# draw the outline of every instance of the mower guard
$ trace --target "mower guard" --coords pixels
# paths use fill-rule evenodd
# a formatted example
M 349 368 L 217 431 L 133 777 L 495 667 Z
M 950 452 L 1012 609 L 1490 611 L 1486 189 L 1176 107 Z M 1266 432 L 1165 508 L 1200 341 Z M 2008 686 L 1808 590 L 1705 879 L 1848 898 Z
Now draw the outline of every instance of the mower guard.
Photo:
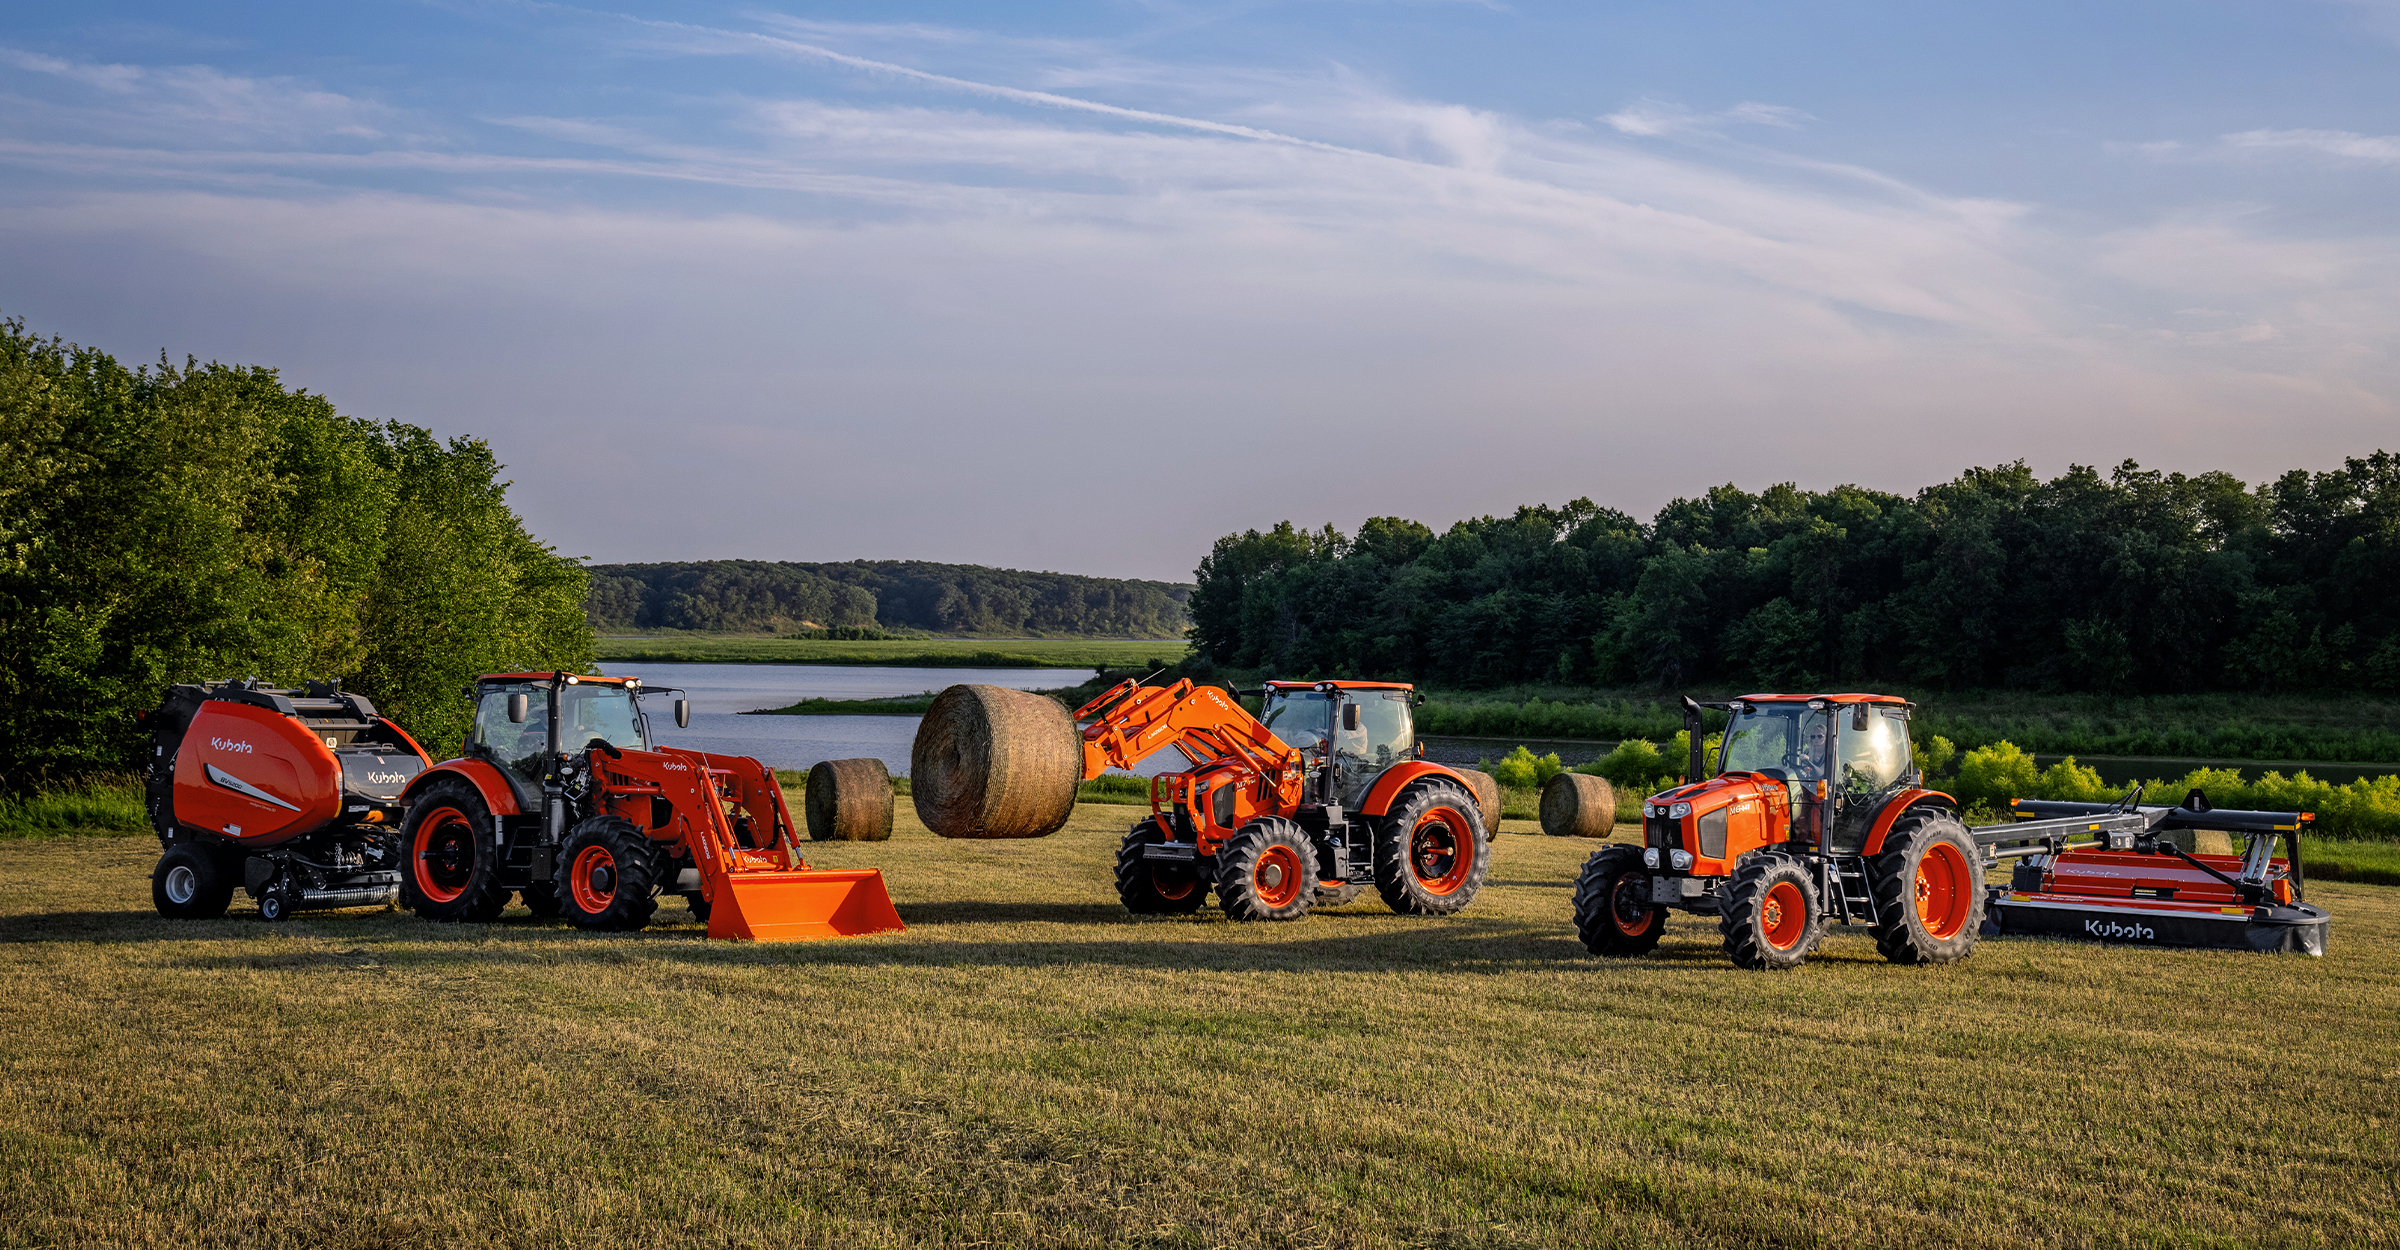
M 710 907 L 707 935 L 714 939 L 769 941 L 805 941 L 903 930 L 904 926 L 889 898 L 879 869 L 819 870 L 729 872 L 718 879 Z

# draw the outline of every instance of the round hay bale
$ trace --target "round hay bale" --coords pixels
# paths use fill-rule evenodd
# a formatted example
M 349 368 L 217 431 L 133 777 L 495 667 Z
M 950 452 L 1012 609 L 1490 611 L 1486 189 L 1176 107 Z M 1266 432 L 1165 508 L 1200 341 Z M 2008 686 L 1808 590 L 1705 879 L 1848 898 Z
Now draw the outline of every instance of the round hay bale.
M 1044 837 L 1063 826 L 1073 807 L 1083 769 L 1082 741 L 1066 708 L 1045 696 L 993 686 L 959 684 L 939 693 L 920 723 L 911 751 L 912 797 L 917 815 L 928 828 L 941 837 L 975 839 Z
M 1488 835 L 1499 835 L 1502 816 L 1502 799 L 1499 784 L 1490 774 L 1473 769 L 1455 768 L 1455 772 L 1466 781 L 1475 800 Z
M 890 839 L 895 805 L 888 769 L 879 758 L 821 761 L 809 771 L 804 800 L 806 822 L 811 840 L 881 841 Z
M 1544 831 L 1553 836 L 1605 838 L 1612 832 L 1616 819 L 1616 798 L 1612 784 L 1602 777 L 1563 771 L 1543 787 L 1540 804 L 1540 818 Z

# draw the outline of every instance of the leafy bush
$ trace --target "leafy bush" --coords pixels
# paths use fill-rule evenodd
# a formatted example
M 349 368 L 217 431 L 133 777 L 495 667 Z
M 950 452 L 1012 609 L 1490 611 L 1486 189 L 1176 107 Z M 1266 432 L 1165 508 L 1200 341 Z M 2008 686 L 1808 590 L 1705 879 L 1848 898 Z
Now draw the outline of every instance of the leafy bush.
M 2177 779 L 2154 778 L 2146 783 L 2145 802 L 2175 804 L 2193 789 L 2204 791 L 2212 807 L 2315 813 L 2314 827 L 2323 834 L 2352 838 L 2400 838 L 2400 775 L 2387 774 L 2340 784 L 2317 780 L 2302 770 L 2289 776 L 2269 770 L 2252 782 L 2235 769 L 2196 768 Z M 1965 807 L 2005 812 L 2011 798 L 2108 803 L 2122 797 L 2130 787 L 2104 781 L 2096 771 L 2066 759 L 2042 771 L 2014 744 L 2004 742 L 1966 752 L 1948 789 Z
M 1556 752 L 1537 757 L 1521 744 L 1508 755 L 1486 769 L 1502 787 L 1537 790 L 1566 768 Z
M 1607 756 L 1577 768 L 1578 772 L 1605 777 L 1617 790 L 1646 794 L 1659 789 L 1662 779 L 1675 775 L 1679 768 L 1646 739 L 1635 738 L 1622 741 Z

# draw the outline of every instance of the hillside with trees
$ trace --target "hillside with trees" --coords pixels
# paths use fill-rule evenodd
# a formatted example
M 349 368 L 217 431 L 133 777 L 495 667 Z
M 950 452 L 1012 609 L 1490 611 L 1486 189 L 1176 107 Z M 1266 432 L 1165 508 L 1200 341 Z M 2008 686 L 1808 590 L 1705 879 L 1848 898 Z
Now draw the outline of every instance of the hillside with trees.
M 1907 496 L 1846 486 L 1815 493 L 1784 483 L 1754 494 L 1730 484 L 1668 505 L 1647 522 L 1584 500 L 1463 521 L 1440 534 L 1413 520 L 1372 517 L 1354 534 L 1281 525 L 1222 537 L 1200 565 L 1191 604 L 1196 651 L 1212 663 L 1295 675 L 1344 673 L 1479 687 L 1534 682 L 1673 688 L 1724 681 L 1765 689 L 1888 683 L 1927 687 L 2121 692 L 2400 690 L 2400 458 L 2381 451 L 2328 472 L 2293 471 L 2252 488 L 2228 473 L 2164 474 L 2127 462 L 2108 475 L 2080 466 L 2045 482 L 2022 464 L 1975 470 Z
M 582 614 L 585 570 L 532 537 L 506 502 L 500 464 L 480 439 L 439 440 L 422 428 L 342 416 L 325 397 L 285 388 L 273 369 L 210 363 L 128 369 L 105 353 L 34 335 L 12 320 L 0 324 L 0 790 L 140 766 L 142 745 L 133 717 L 156 706 L 170 682 L 255 675 L 280 683 L 339 677 L 438 751 L 464 731 L 467 707 L 457 692 L 480 672 L 588 666 L 594 652 Z
M 720 632 L 779 632 L 870 628 L 950 634 L 1164 638 L 1181 636 L 1188 627 L 1189 585 L 907 561 L 811 563 L 724 560 L 686 563 L 594 565 L 586 611 L 597 630 L 668 629 Z

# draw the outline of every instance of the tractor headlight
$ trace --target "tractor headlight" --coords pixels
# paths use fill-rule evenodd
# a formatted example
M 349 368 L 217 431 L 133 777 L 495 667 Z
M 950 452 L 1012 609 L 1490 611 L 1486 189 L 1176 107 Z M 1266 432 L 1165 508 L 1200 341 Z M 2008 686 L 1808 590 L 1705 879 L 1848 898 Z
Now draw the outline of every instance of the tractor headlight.
M 1642 808 L 1642 813 L 1645 819 L 1656 817 L 1659 813 L 1657 805 L 1645 803 Z
M 1689 870 L 1692 866 L 1695 859 L 1691 851 L 1680 849 L 1674 849 L 1669 854 L 1669 861 L 1673 869 L 1679 871 Z
M 1647 868 L 1656 869 L 1660 866 L 1660 852 L 1658 847 L 1645 847 L 1643 853 L 1643 860 Z
M 1670 819 L 1681 820 L 1689 816 L 1691 812 L 1691 805 L 1687 802 L 1679 802 L 1672 805 L 1668 813 Z

